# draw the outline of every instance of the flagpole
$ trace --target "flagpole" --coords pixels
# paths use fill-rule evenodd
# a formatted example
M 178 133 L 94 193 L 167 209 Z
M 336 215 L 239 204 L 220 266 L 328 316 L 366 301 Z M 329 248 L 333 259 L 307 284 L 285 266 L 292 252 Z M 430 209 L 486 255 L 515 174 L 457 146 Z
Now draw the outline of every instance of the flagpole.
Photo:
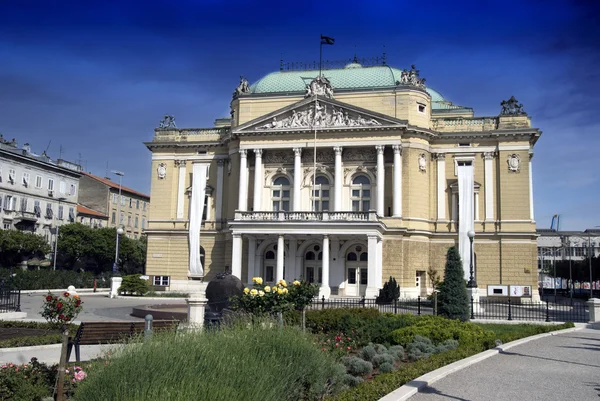
M 317 136 L 316 118 L 317 110 L 317 101 L 318 97 L 315 93 L 315 101 L 314 106 L 315 108 L 313 118 L 314 137 L 313 148 L 313 182 L 312 188 L 313 208 L 313 212 L 317 212 L 315 192 L 316 192 L 316 152 L 317 144 L 316 146 Z M 323 46 L 322 33 L 320 36 L 320 48 L 319 71 L 319 79 L 322 75 L 322 44 Z

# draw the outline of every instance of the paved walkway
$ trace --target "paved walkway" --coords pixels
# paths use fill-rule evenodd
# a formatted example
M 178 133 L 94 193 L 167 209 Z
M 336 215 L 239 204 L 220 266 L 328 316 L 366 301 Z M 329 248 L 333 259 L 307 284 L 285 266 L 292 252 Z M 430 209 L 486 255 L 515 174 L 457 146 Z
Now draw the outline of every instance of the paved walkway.
M 567 400 L 599 400 L 600 392 L 600 330 L 584 329 L 577 331 L 546 337 L 520 345 L 450 375 L 436 382 L 432 386 L 424 388 L 422 392 L 411 397 L 409 401 L 438 401 L 442 400 L 483 401 L 526 400 L 530 401 Z

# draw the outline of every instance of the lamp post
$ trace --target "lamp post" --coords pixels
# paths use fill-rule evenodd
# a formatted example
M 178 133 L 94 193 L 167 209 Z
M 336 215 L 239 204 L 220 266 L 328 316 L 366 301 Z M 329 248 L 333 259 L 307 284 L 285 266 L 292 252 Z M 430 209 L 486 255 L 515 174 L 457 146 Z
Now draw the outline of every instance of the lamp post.
M 53 266 L 53 270 L 56 270 L 57 249 L 58 238 L 59 232 L 59 228 L 58 221 L 55 228 L 56 229 L 55 236 Z M 63 197 L 59 197 L 58 200 L 58 209 L 57 214 L 60 209 L 61 205 L 61 202 L 67 199 Z
M 115 260 L 113 266 L 113 274 L 116 274 L 118 271 L 118 266 L 119 244 L 119 237 L 123 234 L 123 230 L 121 226 L 121 222 L 120 207 L 122 201 L 121 197 L 122 187 L 122 178 L 125 174 L 123 172 L 115 170 L 111 170 L 115 175 L 119 176 L 119 193 L 117 203 L 117 216 L 118 226 L 116 232 L 116 241 Z
M 474 269 L 473 258 L 474 260 L 473 244 L 475 233 L 472 229 L 467 234 L 469 238 L 470 242 L 470 278 L 467 285 L 468 288 L 476 288 L 477 284 L 474 277 Z

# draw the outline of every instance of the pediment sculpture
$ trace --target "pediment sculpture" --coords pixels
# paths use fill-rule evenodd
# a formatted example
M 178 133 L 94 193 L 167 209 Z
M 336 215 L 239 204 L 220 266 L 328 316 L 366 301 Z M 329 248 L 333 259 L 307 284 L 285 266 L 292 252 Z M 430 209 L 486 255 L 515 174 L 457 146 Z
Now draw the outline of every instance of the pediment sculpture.
M 315 95 L 319 96 L 323 96 L 332 99 L 333 97 L 333 88 L 329 80 L 323 76 L 319 76 L 313 80 L 307 85 L 305 97 L 315 96 Z
M 359 114 L 353 115 L 343 108 L 321 103 L 317 101 L 313 105 L 312 103 L 302 110 L 298 110 L 294 109 L 290 115 L 281 119 L 276 116 L 268 123 L 255 127 L 255 130 L 270 130 L 292 128 L 333 127 L 350 127 L 373 126 L 381 126 L 382 124 L 374 118 L 364 117 Z
M 511 96 L 510 100 L 503 100 L 501 103 L 501 115 L 526 115 L 526 113 L 523 109 L 523 105 L 519 103 L 515 97 Z

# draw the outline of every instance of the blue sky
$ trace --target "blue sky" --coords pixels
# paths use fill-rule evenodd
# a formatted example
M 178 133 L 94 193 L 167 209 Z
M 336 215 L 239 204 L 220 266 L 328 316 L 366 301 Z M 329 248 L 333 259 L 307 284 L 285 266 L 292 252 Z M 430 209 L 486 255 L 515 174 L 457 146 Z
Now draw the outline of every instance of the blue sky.
M 534 165 L 535 213 L 538 227 L 549 228 L 552 214 L 561 213 L 562 229 L 582 229 L 600 225 L 600 181 L 599 177 L 600 121 L 596 113 L 600 88 L 600 8 L 593 0 L 504 1 L 326 1 L 220 1 L 216 0 L 144 1 L 3 0 L 0 5 L 0 134 L 32 145 L 34 151 L 41 152 L 50 144 L 48 154 L 56 159 L 62 146 L 64 159 L 83 162 L 87 171 L 104 176 L 107 168 L 125 171 L 124 185 L 149 193 L 150 153 L 141 142 L 152 140 L 153 131 L 164 114 L 174 114 L 179 127 L 210 127 L 216 117 L 228 117 L 231 94 L 243 74 L 251 83 L 279 67 L 280 57 L 287 61 L 317 61 L 319 33 L 336 38 L 335 46 L 327 46 L 324 58 L 333 60 L 379 56 L 386 49 L 388 64 L 404 69 L 415 63 L 428 84 L 456 104 L 474 107 L 476 115 L 498 115 L 500 101 L 515 95 L 543 133 L 535 148 Z

